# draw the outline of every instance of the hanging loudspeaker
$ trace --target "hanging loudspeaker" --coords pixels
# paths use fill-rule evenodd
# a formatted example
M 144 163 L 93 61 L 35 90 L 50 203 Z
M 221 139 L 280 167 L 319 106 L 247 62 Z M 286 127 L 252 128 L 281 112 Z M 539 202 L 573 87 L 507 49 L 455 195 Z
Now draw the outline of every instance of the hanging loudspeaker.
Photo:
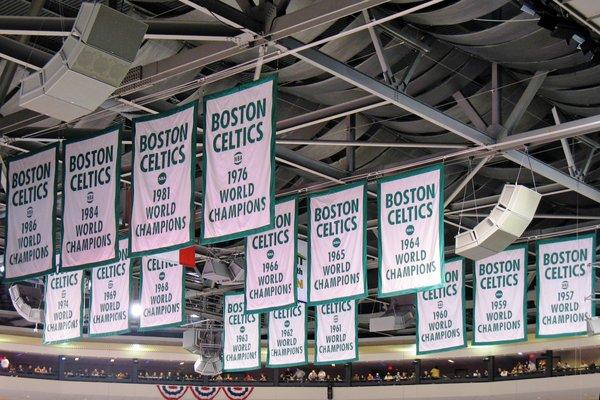
M 502 192 L 498 203 L 484 220 L 471 230 L 460 233 L 455 236 L 455 254 L 474 260 L 479 260 L 498 253 L 504 250 L 517 239 L 521 236 L 533 218 L 541 198 L 540 194 L 522 185 L 505 185 Z

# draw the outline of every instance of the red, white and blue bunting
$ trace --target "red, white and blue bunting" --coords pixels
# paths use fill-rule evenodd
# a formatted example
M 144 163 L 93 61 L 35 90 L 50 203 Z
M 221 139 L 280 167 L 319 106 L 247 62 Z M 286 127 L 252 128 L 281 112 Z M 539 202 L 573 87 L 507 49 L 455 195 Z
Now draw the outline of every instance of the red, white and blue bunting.
M 219 387 L 192 386 L 188 387 L 192 393 L 197 400 L 210 400 L 214 399 L 219 392 L 221 388 Z
M 254 389 L 254 387 L 224 387 L 223 390 L 225 394 L 229 400 L 245 400 L 250 396 Z
M 176 400 L 182 398 L 187 391 L 188 387 L 183 385 L 157 385 L 158 390 L 163 398 L 169 400 Z

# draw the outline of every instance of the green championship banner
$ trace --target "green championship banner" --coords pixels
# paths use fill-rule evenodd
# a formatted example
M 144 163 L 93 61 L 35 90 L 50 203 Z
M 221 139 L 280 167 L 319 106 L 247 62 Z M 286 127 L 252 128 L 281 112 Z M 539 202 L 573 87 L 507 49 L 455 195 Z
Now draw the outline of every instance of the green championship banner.
M 444 193 L 444 169 L 442 164 L 432 166 L 411 171 L 379 180 L 378 185 L 378 220 L 379 274 L 378 297 L 387 297 L 420 291 L 442 285 L 444 253 L 444 228 L 443 215 Z
M 307 249 L 307 243 L 305 240 L 297 239 L 297 243 L 296 274 L 296 285 L 297 301 L 307 303 L 308 299 L 307 293 L 308 285 L 307 279 L 308 273 L 307 258 L 308 254 Z
M 207 244 L 237 239 L 272 228 L 275 214 L 275 176 L 275 135 L 277 83 L 275 77 L 270 77 L 204 97 L 204 109 L 205 113 L 202 180 L 203 205 L 202 209 L 201 244 Z
M 315 365 L 348 362 L 354 361 L 358 359 L 358 323 L 357 306 L 355 300 L 328 303 L 316 306 L 317 315 L 316 320 L 315 347 Z
M 82 335 L 83 313 L 83 293 L 84 287 L 82 270 L 62 273 L 46 275 L 45 294 L 45 311 L 43 339 L 44 344 L 57 343 L 80 338 Z
M 223 372 L 229 372 L 244 371 L 248 370 L 259 369 L 261 365 L 260 348 L 260 319 L 261 315 L 257 313 L 246 313 L 243 293 L 227 293 L 224 295 L 223 320 L 224 327 L 223 338 Z
M 185 320 L 185 280 L 184 267 L 177 263 L 167 260 L 147 256 L 142 258 L 141 269 L 141 297 L 140 302 L 142 310 L 140 317 L 140 330 L 149 330 L 173 326 L 180 326 Z
M 113 127 L 101 133 L 81 139 L 72 140 L 64 142 L 63 167 L 63 197 L 62 214 L 61 271 L 76 268 L 83 268 L 114 261 L 118 258 L 118 241 L 117 237 L 119 213 L 120 183 L 120 163 L 121 157 L 120 148 L 119 127 Z
M 325 302 L 364 298 L 367 294 L 366 269 L 367 265 L 366 250 L 366 221 L 367 215 L 366 186 L 364 182 L 353 183 L 315 194 L 311 194 L 309 198 L 308 223 L 308 269 L 309 275 L 308 300 L 311 305 L 321 304 Z
M 515 342 L 527 340 L 526 296 L 527 290 L 527 244 L 512 246 L 504 251 L 484 259 L 475 261 L 474 268 L 474 339 L 473 343 L 477 345 Z
M 5 270 L 5 282 L 11 282 L 33 277 L 41 276 L 55 269 L 55 224 L 56 174 L 58 154 L 58 143 L 20 156 L 10 158 L 7 163 L 6 216 L 4 262 Z
M 246 254 L 245 297 L 247 312 L 260 312 L 288 306 L 296 303 L 296 252 L 297 219 L 296 215 L 297 203 L 296 197 L 288 200 L 277 201 L 275 211 L 275 227 L 268 231 L 246 237 Z
M 95 267 L 91 272 L 90 310 L 89 327 L 89 336 L 103 336 L 124 333 L 129 331 L 129 309 L 131 293 L 131 261 L 128 255 L 128 238 L 119 240 L 119 261 L 108 265 Z
M 133 119 L 132 197 L 132 213 L 129 233 L 131 258 L 187 247 L 194 243 L 194 211 L 196 155 L 197 102 L 193 102 L 163 113 Z
M 268 339 L 267 362 L 267 367 L 274 368 L 304 365 L 308 363 L 307 336 L 307 320 L 306 305 L 303 303 L 299 303 L 290 307 L 269 312 Z
M 595 293 L 596 276 L 594 267 L 596 260 L 596 233 L 592 233 L 583 235 L 544 240 L 537 242 L 537 314 L 536 337 L 551 337 L 583 334 L 587 333 L 587 320 L 595 315 L 596 306 L 592 299 Z
M 466 347 L 466 332 L 464 276 L 464 259 L 456 259 L 450 261 L 446 261 L 444 267 L 444 284 L 438 288 L 423 291 L 416 293 L 417 301 L 417 355 L 441 351 L 451 350 Z

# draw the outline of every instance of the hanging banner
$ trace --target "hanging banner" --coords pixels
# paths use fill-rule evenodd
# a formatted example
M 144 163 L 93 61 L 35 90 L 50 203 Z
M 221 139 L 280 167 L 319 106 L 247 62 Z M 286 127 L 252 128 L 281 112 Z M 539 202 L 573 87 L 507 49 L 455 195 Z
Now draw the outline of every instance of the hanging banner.
M 538 241 L 537 246 L 537 314 L 536 337 L 551 337 L 583 334 L 587 333 L 587 320 L 595 315 L 595 304 L 589 299 L 595 294 L 595 284 L 596 280 L 594 266 L 596 259 L 596 233 Z
M 308 275 L 307 256 L 308 255 L 307 248 L 307 243 L 305 240 L 297 239 L 296 275 L 296 285 L 297 301 L 307 303 L 308 299 L 307 294 L 308 283 L 307 279 Z
M 83 270 L 55 274 L 51 274 L 46 277 L 45 292 L 45 311 L 43 340 L 44 344 L 57 343 L 82 337 L 83 310 Z
M 113 127 L 101 133 L 82 139 L 66 141 L 64 145 L 63 166 L 63 183 L 61 263 L 61 271 L 76 268 L 83 268 L 114 261 L 118 258 L 118 242 L 117 237 L 119 212 L 120 186 L 120 152 L 119 127 Z
M 474 344 L 492 344 L 514 342 L 527 340 L 526 298 L 527 286 L 527 245 L 517 245 L 510 247 L 505 251 L 475 262 L 474 269 Z
M 275 228 L 259 234 L 248 236 L 246 240 L 246 250 L 245 299 L 247 312 L 261 312 L 289 306 L 296 303 L 296 256 L 297 218 L 296 214 L 297 200 L 294 198 L 289 200 L 277 201 L 275 209 Z
M 128 255 L 128 238 L 119 240 L 119 261 L 108 265 L 95 267 L 91 272 L 91 281 L 89 331 L 89 336 L 100 336 L 124 333 L 129 331 L 129 309 L 131 289 L 130 259 Z
M 197 102 L 193 102 L 163 113 L 133 119 L 132 199 L 132 209 L 130 233 L 130 254 L 132 258 L 181 248 L 192 245 L 194 241 L 194 198 L 196 159 Z
M 316 322 L 315 353 L 315 365 L 322 364 L 328 364 L 340 362 L 350 362 L 358 359 L 358 338 L 357 334 L 358 324 L 357 306 L 355 300 L 350 300 L 325 304 L 316 306 L 317 315 Z
M 308 290 L 309 304 L 314 305 L 326 302 L 361 298 L 367 296 L 366 268 L 367 264 L 366 251 L 366 185 L 363 181 L 332 189 L 321 193 L 310 195 L 309 200 L 308 251 L 309 285 Z
M 4 262 L 5 272 L 5 282 L 12 282 L 33 277 L 41 276 L 55 269 L 55 227 L 56 170 L 58 154 L 58 143 L 20 156 L 10 158 L 7 163 L 7 178 L 5 242 Z
M 456 259 L 444 263 L 444 285 L 438 288 L 417 292 L 417 355 L 434 352 L 451 350 L 466 347 L 464 268 L 464 259 Z
M 306 328 L 307 322 L 306 305 L 302 302 L 287 308 L 269 312 L 267 363 L 267 367 L 276 368 L 308 364 L 307 335 Z
M 224 294 L 224 314 L 223 359 L 223 372 L 229 372 L 244 371 L 248 370 L 259 369 L 261 365 L 260 354 L 260 314 L 246 313 L 243 293 Z
M 444 254 L 444 228 L 443 215 L 444 193 L 444 165 L 439 164 L 382 179 L 378 183 L 378 220 L 379 274 L 378 297 L 388 297 L 425 290 L 441 286 L 442 282 Z
M 141 297 L 140 302 L 142 310 L 140 317 L 140 326 L 138 330 L 149 330 L 171 326 L 179 326 L 185 321 L 185 299 L 184 282 L 185 276 L 181 265 L 171 261 L 146 256 L 142 257 L 141 270 Z
M 204 122 L 203 193 L 204 198 L 202 212 L 201 243 L 207 244 L 237 239 L 273 228 L 275 191 L 274 185 L 276 101 L 277 85 L 275 77 L 270 77 L 204 97 L 205 123 Z

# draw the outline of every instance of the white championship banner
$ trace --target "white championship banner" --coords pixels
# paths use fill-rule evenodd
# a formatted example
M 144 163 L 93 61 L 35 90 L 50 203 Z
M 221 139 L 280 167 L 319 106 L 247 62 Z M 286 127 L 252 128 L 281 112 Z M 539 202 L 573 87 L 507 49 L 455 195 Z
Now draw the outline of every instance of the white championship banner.
M 324 304 L 316 306 L 315 358 L 314 364 L 328 364 L 354 361 L 358 359 L 358 338 L 357 334 L 358 324 L 357 306 L 355 300 L 349 300 Z
M 80 338 L 82 335 L 83 311 L 83 270 L 54 274 L 46 275 L 45 294 L 45 311 L 43 339 L 44 344 L 55 343 Z
M 589 299 L 594 296 L 595 290 L 596 233 L 591 233 L 577 236 L 544 240 L 537 243 L 537 314 L 536 337 L 551 337 L 583 334 L 587 333 L 587 319 L 595 316 L 595 303 Z
M 297 301 L 307 303 L 308 299 L 307 294 L 308 282 L 307 247 L 307 243 L 305 240 L 297 239 L 296 275 L 297 276 L 296 283 Z
M 5 282 L 12 282 L 31 277 L 38 277 L 55 269 L 55 227 L 56 169 L 58 153 L 58 143 L 17 157 L 11 158 L 7 163 L 7 180 L 5 242 L 4 262 L 5 272 Z
M 141 270 L 141 290 L 140 301 L 142 312 L 140 316 L 140 325 L 139 330 L 149 330 L 171 326 L 179 326 L 185 321 L 185 314 L 184 267 L 177 263 L 149 256 L 142 257 Z
M 197 102 L 193 102 L 164 113 L 133 119 L 132 202 L 132 210 L 130 232 L 130 254 L 132 258 L 176 249 L 188 246 L 194 243 L 194 199 L 196 156 Z
M 246 237 L 246 252 L 245 299 L 247 312 L 262 312 L 288 306 L 296 303 L 296 247 L 297 225 L 296 211 L 297 201 L 296 198 L 277 202 L 275 210 L 275 227 L 268 231 Z
M 526 299 L 527 283 L 527 245 L 515 245 L 500 253 L 474 262 L 474 336 L 473 345 L 493 344 L 523 341 L 527 339 Z
M 260 320 L 261 314 L 246 313 L 244 303 L 244 293 L 224 294 L 224 313 L 223 322 L 224 326 L 223 345 L 223 372 L 232 372 L 259 369 L 261 365 L 260 354 Z
M 464 259 L 456 259 L 450 261 L 446 261 L 444 267 L 444 282 L 441 287 L 423 291 L 417 293 L 417 354 L 425 354 L 433 352 L 449 350 L 466 347 L 464 271 Z
M 118 254 L 118 229 L 120 185 L 120 152 L 119 127 L 114 127 L 101 133 L 85 138 L 65 142 L 63 160 L 63 203 L 61 255 L 61 271 L 76 267 L 82 268 L 117 260 Z
M 277 86 L 275 77 L 269 77 L 222 92 L 205 96 L 204 101 L 205 116 L 202 177 L 203 181 L 203 198 L 201 236 L 201 244 L 207 244 L 241 238 L 271 228 L 273 223 L 275 192 L 274 180 L 275 158 L 275 113 Z
M 275 368 L 308 364 L 307 334 L 306 329 L 307 318 L 306 307 L 304 303 L 299 303 L 290 307 L 269 312 L 268 333 L 267 367 Z
M 379 274 L 378 297 L 387 297 L 420 291 L 442 285 L 444 253 L 444 228 L 443 215 L 444 193 L 444 165 L 437 164 L 432 166 L 381 179 L 378 183 L 378 218 Z
M 91 272 L 90 316 L 89 321 L 89 336 L 98 336 L 124 333 L 129 330 L 129 310 L 131 291 L 131 280 L 130 269 L 131 261 L 128 255 L 128 239 L 119 239 L 119 260 L 112 264 L 93 268 Z
M 312 305 L 328 302 L 361 298 L 367 296 L 366 267 L 367 263 L 366 254 L 366 186 L 364 182 L 346 185 L 309 196 L 308 255 L 308 268 L 309 274 L 308 301 Z

